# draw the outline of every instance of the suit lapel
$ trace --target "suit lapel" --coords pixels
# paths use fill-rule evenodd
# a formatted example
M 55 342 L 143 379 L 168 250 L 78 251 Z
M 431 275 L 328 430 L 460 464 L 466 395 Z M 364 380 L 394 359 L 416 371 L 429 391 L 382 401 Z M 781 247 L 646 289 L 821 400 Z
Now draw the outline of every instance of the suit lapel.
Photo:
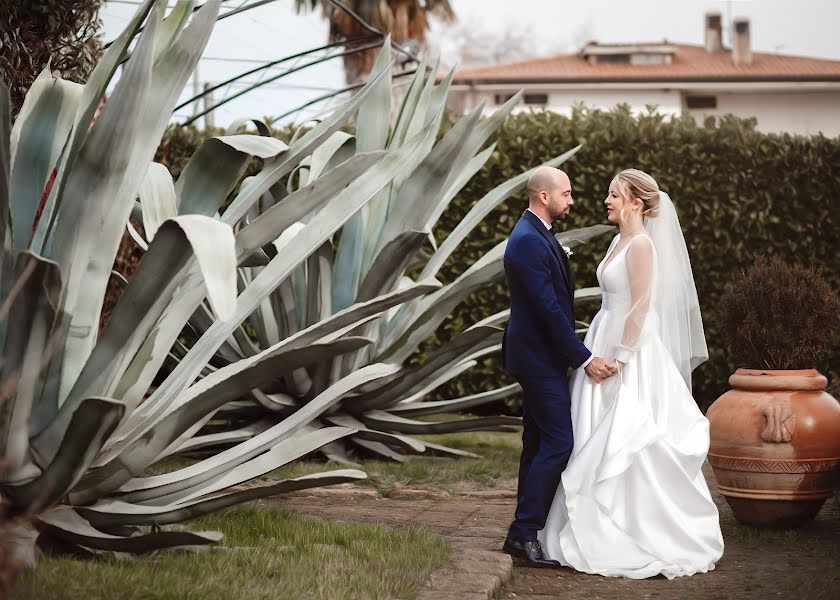
M 556 238 L 547 230 L 541 220 L 536 215 L 531 212 L 526 210 L 522 217 L 531 223 L 536 229 L 548 242 L 554 254 L 561 266 L 561 272 L 563 273 L 570 296 L 573 300 L 574 289 L 573 284 L 574 282 L 569 263 L 569 260 Z

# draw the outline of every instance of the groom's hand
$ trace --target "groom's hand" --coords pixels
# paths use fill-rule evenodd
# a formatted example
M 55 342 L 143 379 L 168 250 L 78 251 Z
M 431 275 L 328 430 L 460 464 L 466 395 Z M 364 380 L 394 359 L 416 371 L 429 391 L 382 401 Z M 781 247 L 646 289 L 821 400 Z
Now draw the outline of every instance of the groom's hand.
M 615 365 L 607 362 L 602 357 L 595 357 L 585 368 L 585 373 L 597 383 L 599 384 L 616 373 L 617 369 Z

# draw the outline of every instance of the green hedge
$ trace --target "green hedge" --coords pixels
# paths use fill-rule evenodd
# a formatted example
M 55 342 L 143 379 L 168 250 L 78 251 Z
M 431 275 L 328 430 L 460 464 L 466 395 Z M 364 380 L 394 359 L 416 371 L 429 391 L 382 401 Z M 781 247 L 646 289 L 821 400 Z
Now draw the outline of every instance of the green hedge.
M 611 178 L 623 168 L 635 167 L 650 173 L 674 200 L 688 245 L 705 324 L 710 360 L 695 371 L 694 396 L 705 407 L 726 389 L 728 376 L 739 366 L 732 361 L 721 333 L 712 322 L 712 311 L 724 286 L 736 270 L 749 264 L 756 254 L 778 254 L 795 263 L 820 265 L 835 291 L 840 289 L 840 263 L 836 256 L 836 241 L 840 236 L 840 138 L 769 135 L 755 131 L 755 121 L 729 117 L 698 124 L 690 117 L 672 119 L 651 113 L 634 118 L 626 106 L 607 112 L 576 109 L 569 118 L 550 112 L 525 113 L 509 118 L 499 134 L 497 149 L 483 170 L 474 177 L 440 221 L 437 239 L 443 238 L 482 194 L 505 180 L 582 142 L 583 148 L 564 166 L 572 181 L 575 203 L 572 213 L 562 225 L 571 228 L 607 222 L 603 203 Z M 472 237 L 466 240 L 441 275 L 443 281 L 450 281 L 508 234 L 527 205 L 526 195 L 510 199 L 490 215 Z M 469 324 L 509 306 L 504 284 L 475 294 L 459 307 L 438 333 L 441 342 Z M 490 358 L 439 392 L 440 397 L 457 397 L 510 382 L 496 357 Z M 611 239 L 607 235 L 575 251 L 572 260 L 578 286 L 597 286 L 594 271 Z M 840 368 L 840 349 L 836 348 L 823 364 L 816 366 L 835 379 Z M 586 318 L 597 310 L 597 304 L 578 311 Z
M 576 109 L 570 118 L 548 112 L 523 113 L 509 118 L 499 135 L 497 149 L 483 169 L 473 178 L 443 216 L 435 233 L 437 241 L 444 238 L 477 200 L 496 185 L 582 142 L 583 147 L 565 167 L 574 185 L 575 206 L 563 227 L 577 227 L 606 222 L 603 200 L 612 177 L 623 168 L 635 167 L 649 172 L 671 196 L 677 208 L 690 253 L 704 318 L 711 359 L 695 371 L 694 392 L 699 405 L 706 406 L 726 389 L 728 377 L 738 365 L 734 364 L 710 315 L 724 286 L 736 270 L 750 263 L 756 254 L 778 254 L 795 263 L 820 265 L 834 289 L 840 289 L 840 264 L 834 254 L 840 226 L 840 138 L 769 135 L 756 132 L 754 121 L 727 117 L 697 125 L 691 117 L 673 119 L 650 113 L 634 118 L 626 106 L 607 112 Z M 465 241 L 438 276 L 448 283 L 496 244 L 506 238 L 527 204 L 527 196 L 520 195 L 499 206 Z M 508 307 L 508 295 L 502 283 L 472 295 L 448 319 L 427 346 L 442 343 L 478 320 Z M 450 398 L 498 387 L 511 381 L 502 369 L 498 357 L 491 357 L 435 393 L 438 398 Z M 206 134 L 193 128 L 173 128 L 168 132 L 155 160 L 166 163 L 175 177 Z M 578 287 L 597 285 L 594 272 L 611 238 L 606 236 L 576 250 L 572 261 Z M 840 368 L 840 349 L 836 349 L 818 369 L 835 379 Z M 590 318 L 598 308 L 597 303 L 581 308 L 580 316 Z M 289 131 L 277 131 L 277 137 L 288 139 Z

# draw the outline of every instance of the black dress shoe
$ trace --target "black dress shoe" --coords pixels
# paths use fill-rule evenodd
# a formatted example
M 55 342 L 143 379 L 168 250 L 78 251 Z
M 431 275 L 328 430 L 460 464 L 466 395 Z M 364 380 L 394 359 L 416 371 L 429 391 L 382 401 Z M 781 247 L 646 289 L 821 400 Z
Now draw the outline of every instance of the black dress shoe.
M 549 559 L 546 556 L 540 542 L 537 539 L 532 541 L 528 541 L 523 544 L 525 557 L 523 558 L 528 566 L 542 568 L 553 568 L 562 566 L 558 561 Z
M 524 544 L 523 542 L 506 538 L 503 546 L 502 551 L 510 556 L 522 559 L 526 559 Z

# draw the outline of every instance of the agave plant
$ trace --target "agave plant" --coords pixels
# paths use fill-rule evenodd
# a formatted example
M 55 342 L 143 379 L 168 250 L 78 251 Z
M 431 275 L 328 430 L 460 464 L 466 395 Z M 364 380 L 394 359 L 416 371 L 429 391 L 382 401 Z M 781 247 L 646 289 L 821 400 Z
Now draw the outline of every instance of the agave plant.
M 409 437 L 413 434 L 484 430 L 509 430 L 520 422 L 515 418 L 502 416 L 430 422 L 410 418 L 464 410 L 518 393 L 518 383 L 464 398 L 433 402 L 422 401 L 431 391 L 475 365 L 478 358 L 499 350 L 506 313 L 498 314 L 467 329 L 448 344 L 430 352 L 421 366 L 410 366 L 408 360 L 459 303 L 476 290 L 501 279 L 504 241 L 452 282 L 429 295 L 413 299 L 377 321 L 359 326 L 353 334 L 369 337 L 372 343 L 339 357 L 330 357 L 274 379 L 224 407 L 200 435 L 187 439 L 169 451 L 191 453 L 253 437 L 277 420 L 298 412 L 321 393 L 367 365 L 385 362 L 398 368 L 389 379 L 370 384 L 344 399 L 320 418 L 318 425 L 353 427 L 355 433 L 322 449 L 333 460 L 353 465 L 347 444 L 372 454 L 402 461 L 407 454 L 428 452 L 452 455 L 476 455 Z M 434 226 L 450 202 L 494 152 L 495 144 L 486 144 L 519 100 L 518 94 L 491 116 L 481 121 L 482 104 L 461 119 L 436 141 L 429 137 L 415 163 L 396 177 L 342 227 L 335 252 L 333 244 L 325 243 L 247 317 L 254 335 L 244 333 L 222 345 L 212 364 L 218 366 L 243 360 L 350 306 L 434 278 L 458 246 L 495 207 L 524 188 L 532 171 L 527 171 L 486 193 L 439 246 L 433 235 Z M 319 184 L 331 164 L 374 151 L 399 151 L 425 127 L 437 134 L 453 72 L 438 82 L 437 67 L 421 62 L 398 109 L 393 111 L 387 40 L 374 65 L 374 72 L 382 74 L 360 106 L 354 135 L 339 130 L 301 164 L 284 185 L 279 183 L 263 195 L 262 210 L 267 213 L 303 188 Z M 263 265 L 309 224 L 307 214 L 239 269 L 239 285 L 244 287 L 263 276 Z M 612 229 L 603 225 L 560 234 L 561 242 L 573 246 Z M 578 146 L 545 163 L 558 166 L 577 152 Z M 205 331 L 200 314 L 191 324 L 199 336 Z M 579 290 L 578 298 L 593 297 L 595 290 Z M 189 348 L 181 347 L 175 359 L 187 356 Z M 251 217 L 259 219 L 259 206 L 253 205 Z M 405 276 L 410 267 L 416 279 Z
M 346 469 L 281 481 L 268 481 L 240 489 L 235 487 L 354 432 L 345 425 L 323 427 L 314 420 L 348 396 L 397 373 L 398 366 L 373 362 L 321 390 L 293 414 L 228 449 L 196 464 L 152 477 L 142 477 L 146 468 L 192 437 L 221 406 L 277 377 L 357 350 L 372 342 L 358 331 L 402 303 L 440 288 L 431 277 L 348 305 L 249 356 L 216 367 L 207 364 L 220 348 L 244 342 L 242 324 L 353 215 L 398 177 L 414 167 L 434 139 L 434 126 L 422 126 L 399 149 L 364 152 L 324 167 L 321 177 L 297 189 L 250 221 L 244 218 L 260 197 L 328 142 L 375 90 L 390 67 L 378 72 L 351 100 L 289 146 L 264 136 L 234 135 L 207 140 L 176 183 L 151 159 L 175 104 L 212 30 L 221 2 L 212 0 L 193 12 L 193 1 L 180 1 L 164 20 L 165 1 L 145 0 L 127 28 L 110 47 L 84 87 L 51 77 L 47 69 L 32 86 L 14 126 L 10 127 L 8 89 L 0 89 L 0 232 L 2 239 L 0 326 L 2 397 L 0 401 L 1 509 L 16 525 L 0 534 L 22 561 L 33 562 L 35 541 L 59 541 L 62 548 L 128 552 L 218 542 L 220 534 L 153 529 L 261 496 L 363 478 L 364 472 Z M 97 331 L 104 293 L 121 235 L 132 214 L 140 221 L 149 248 L 103 330 Z M 203 322 L 202 336 L 180 358 L 179 365 L 155 388 L 152 384 L 166 357 L 179 348 L 179 335 L 190 320 Z M 261 173 L 241 188 L 221 216 L 217 214 L 253 155 L 265 161 Z M 261 260 L 262 270 L 237 290 L 236 265 Z M 98 119 L 94 115 L 119 63 L 125 67 Z M 308 220 L 291 235 L 280 236 L 306 214 Z M 262 249 L 273 242 L 278 252 L 265 262 Z M 51 173 L 55 182 L 42 194 Z

